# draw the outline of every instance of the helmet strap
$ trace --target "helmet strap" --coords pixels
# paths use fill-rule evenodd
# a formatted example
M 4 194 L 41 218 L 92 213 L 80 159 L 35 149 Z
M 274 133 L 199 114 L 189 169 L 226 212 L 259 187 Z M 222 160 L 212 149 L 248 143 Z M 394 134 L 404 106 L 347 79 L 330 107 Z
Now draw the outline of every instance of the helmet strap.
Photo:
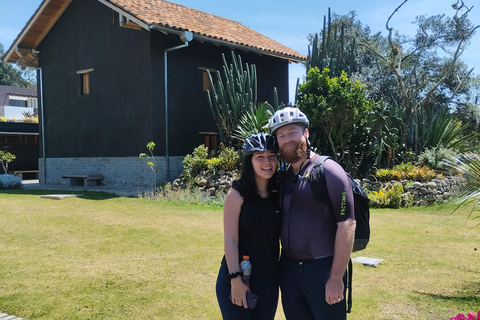
M 310 159 L 311 147 L 310 141 L 309 140 L 305 135 L 305 129 L 307 128 L 303 127 L 303 132 L 306 140 L 307 150 L 307 159 Z

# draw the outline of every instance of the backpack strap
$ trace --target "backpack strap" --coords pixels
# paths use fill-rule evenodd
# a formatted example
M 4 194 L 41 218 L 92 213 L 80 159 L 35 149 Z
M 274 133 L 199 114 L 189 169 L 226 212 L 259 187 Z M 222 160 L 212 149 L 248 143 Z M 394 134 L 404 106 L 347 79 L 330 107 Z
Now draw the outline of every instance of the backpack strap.
M 310 172 L 308 177 L 313 194 L 316 199 L 321 202 L 326 203 L 330 208 L 331 204 L 330 199 L 328 195 L 328 190 L 326 185 L 325 174 L 323 164 L 327 159 L 331 159 L 332 157 L 319 155 L 316 160 Z
M 348 264 L 347 271 L 347 290 L 348 292 L 347 297 L 348 295 L 347 302 L 347 313 L 351 313 L 352 305 L 352 290 L 353 270 L 353 266 L 352 259 L 350 259 Z

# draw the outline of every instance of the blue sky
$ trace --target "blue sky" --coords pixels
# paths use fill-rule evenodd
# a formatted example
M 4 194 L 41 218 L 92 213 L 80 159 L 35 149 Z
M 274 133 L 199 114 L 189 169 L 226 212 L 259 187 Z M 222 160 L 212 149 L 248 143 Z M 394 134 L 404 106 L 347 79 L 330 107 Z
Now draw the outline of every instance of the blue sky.
M 343 15 L 353 10 L 357 12 L 357 17 L 364 25 L 368 25 L 373 33 L 380 32 L 386 35 L 385 24 L 388 18 L 397 6 L 401 4 L 403 0 L 366 0 L 362 1 L 352 0 L 325 1 L 319 0 L 297 0 L 293 1 L 271 0 L 169 0 L 173 2 L 237 21 L 303 54 L 307 54 L 308 47 L 307 34 L 319 32 L 323 23 L 323 16 L 327 14 L 329 6 L 332 12 Z M 0 0 L 0 40 L 6 51 L 42 1 L 38 0 Z M 412 23 L 417 15 L 430 15 L 446 13 L 450 17 L 454 12 L 450 5 L 456 0 L 409 0 L 395 16 L 389 25 L 405 35 L 413 35 L 416 28 Z M 469 67 L 475 67 L 474 73 L 480 75 L 480 30 L 477 30 L 472 42 L 462 56 L 462 60 L 466 62 Z M 304 77 L 305 71 L 300 64 L 292 64 L 290 68 L 290 100 L 293 100 L 293 95 L 296 79 Z M 469 16 L 474 25 L 480 25 L 480 4 L 478 0 L 464 0 L 467 6 L 475 6 Z

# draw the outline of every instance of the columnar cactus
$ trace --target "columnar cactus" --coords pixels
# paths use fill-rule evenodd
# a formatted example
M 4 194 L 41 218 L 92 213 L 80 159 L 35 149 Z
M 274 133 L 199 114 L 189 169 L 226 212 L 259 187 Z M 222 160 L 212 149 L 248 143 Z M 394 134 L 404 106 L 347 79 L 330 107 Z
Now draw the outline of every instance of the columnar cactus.
M 242 67 L 242 62 L 241 57 L 237 55 L 232 50 L 232 63 L 228 65 L 224 56 L 222 53 L 223 65 L 223 80 L 220 71 L 217 71 L 217 79 L 215 84 L 209 71 L 208 74 L 211 90 L 207 91 L 208 100 L 210 108 L 219 130 L 219 137 L 221 142 L 228 146 L 232 146 L 233 142 L 232 137 L 242 115 L 246 111 L 252 111 L 257 101 L 257 83 L 256 68 L 254 64 L 250 66 L 245 62 L 245 68 Z
M 310 53 L 310 47 L 308 48 L 309 52 L 307 57 L 306 66 L 307 73 L 312 67 L 318 67 L 321 73 L 324 68 L 329 68 L 331 77 L 339 77 L 344 70 L 350 78 L 354 62 L 355 39 L 354 38 L 350 48 L 346 49 L 345 46 L 344 27 L 342 23 L 340 33 L 339 35 L 336 22 L 333 26 L 331 20 L 330 7 L 328 10 L 328 24 L 327 24 L 325 15 L 323 26 L 321 41 L 320 46 L 318 42 L 318 34 L 315 34 L 312 46 L 312 50 Z

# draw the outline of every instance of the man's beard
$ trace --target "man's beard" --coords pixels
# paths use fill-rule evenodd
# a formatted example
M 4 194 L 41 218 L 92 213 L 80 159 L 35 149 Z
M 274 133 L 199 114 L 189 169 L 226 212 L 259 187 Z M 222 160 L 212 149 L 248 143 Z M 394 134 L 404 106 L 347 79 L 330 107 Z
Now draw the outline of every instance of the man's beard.
M 295 163 L 299 161 L 306 153 L 307 149 L 306 139 L 302 138 L 295 149 L 290 148 L 287 150 L 283 148 L 280 148 L 280 152 L 281 156 L 285 162 L 290 163 Z

